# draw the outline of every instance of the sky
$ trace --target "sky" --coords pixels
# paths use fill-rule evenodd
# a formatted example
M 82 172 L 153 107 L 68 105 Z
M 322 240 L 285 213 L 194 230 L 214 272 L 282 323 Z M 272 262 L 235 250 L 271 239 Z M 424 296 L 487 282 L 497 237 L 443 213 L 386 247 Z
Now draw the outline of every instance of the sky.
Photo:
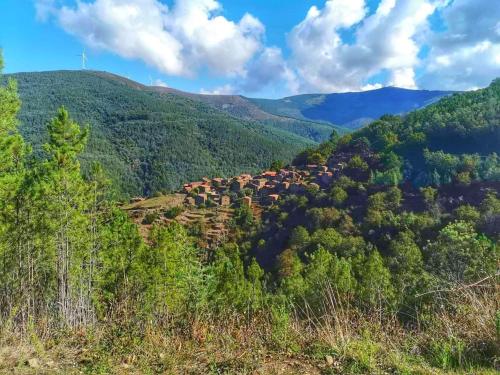
M 487 86 L 493 79 L 500 76 L 500 0 L 0 0 L 0 43 L 5 59 L 5 73 L 67 69 L 72 70 L 82 69 L 81 54 L 85 51 L 88 69 L 112 72 L 148 85 L 162 85 L 190 92 L 210 94 L 242 94 L 247 96 L 275 98 L 304 93 L 323 93 L 357 91 L 393 86 L 415 89 L 468 90 Z

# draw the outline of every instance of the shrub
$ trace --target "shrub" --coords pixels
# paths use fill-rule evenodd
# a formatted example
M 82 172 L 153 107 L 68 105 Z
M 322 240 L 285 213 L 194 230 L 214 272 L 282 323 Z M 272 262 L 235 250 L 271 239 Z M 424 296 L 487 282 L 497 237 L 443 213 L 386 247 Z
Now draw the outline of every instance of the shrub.
M 165 217 L 171 219 L 173 219 L 180 215 L 184 210 L 185 209 L 181 206 L 176 206 L 169 208 L 164 214 Z
M 160 216 L 158 212 L 147 212 L 142 221 L 142 224 L 149 225 L 153 224 L 154 222 L 158 220 Z

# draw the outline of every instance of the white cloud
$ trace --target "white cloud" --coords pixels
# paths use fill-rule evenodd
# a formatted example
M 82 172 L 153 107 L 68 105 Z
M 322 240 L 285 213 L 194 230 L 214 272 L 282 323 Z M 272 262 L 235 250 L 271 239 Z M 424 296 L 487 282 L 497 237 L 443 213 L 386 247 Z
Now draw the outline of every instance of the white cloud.
M 233 86 L 229 84 L 225 84 L 227 85 L 220 86 L 216 88 L 211 90 L 207 90 L 203 88 L 201 89 L 200 90 L 199 94 L 210 95 L 231 95 L 235 93 L 235 90 Z
M 425 88 L 443 88 L 459 90 L 467 90 L 488 85 L 492 79 L 500 76 L 500 36 L 499 29 L 500 9 L 496 1 L 486 0 L 455 0 L 441 12 L 446 27 L 445 31 L 432 34 L 429 38 L 429 43 L 431 48 L 423 75 L 419 81 Z
M 390 73 L 389 81 L 384 84 L 410 88 L 415 88 L 415 68 L 419 63 L 418 54 L 420 49 L 417 40 L 421 32 L 426 29 L 428 18 L 439 4 L 430 0 L 408 0 L 404 1 L 382 0 L 374 14 L 366 16 L 367 8 L 364 0 L 328 0 L 322 10 L 312 7 L 303 21 L 293 29 L 290 35 L 289 43 L 293 53 L 294 63 L 303 83 L 302 90 L 316 90 L 324 92 L 360 90 L 364 88 L 367 80 L 372 76 L 384 70 Z M 355 41 L 351 44 L 344 42 L 341 37 L 341 31 L 347 28 L 355 31 Z
M 238 20 L 231 20 L 223 16 L 221 0 L 172 0 L 170 8 L 161 0 L 79 0 L 71 6 L 61 6 L 62 0 L 35 0 L 37 19 L 42 20 L 53 17 L 65 31 L 77 37 L 92 48 L 109 51 L 127 59 L 139 59 L 163 73 L 170 75 L 193 77 L 206 70 L 229 79 L 218 88 L 202 91 L 207 94 L 258 93 L 342 92 L 374 89 L 389 85 L 409 88 L 446 89 L 466 89 L 485 86 L 500 73 L 500 8 L 495 0 L 381 0 L 376 10 L 370 13 L 365 0 L 326 0 L 322 7 L 312 6 L 302 21 L 291 30 L 287 37 L 290 56 L 278 47 L 264 45 L 265 27 L 258 19 L 247 13 Z M 437 11 L 444 24 L 444 31 L 435 31 L 430 28 L 429 17 Z M 424 47 L 429 51 L 425 59 L 419 57 Z
M 122 57 L 132 59 L 140 59 L 164 73 L 172 75 L 193 76 L 201 67 L 207 67 L 215 73 L 230 76 L 245 74 L 245 65 L 262 47 L 264 28 L 258 19 L 246 13 L 238 22 L 233 22 L 218 14 L 221 9 L 220 3 L 215 0 L 176 0 L 171 9 L 158 0 L 94 0 L 90 2 L 77 2 L 76 6 L 63 6 L 52 11 L 61 27 L 67 32 L 77 37 L 92 48 L 110 51 Z M 44 15 L 43 6 L 48 0 L 38 0 L 36 4 L 42 9 L 39 13 Z
M 250 65 L 243 81 L 238 85 L 242 90 L 249 93 L 256 92 L 270 86 L 278 86 L 284 84 L 288 92 L 296 93 L 298 90 L 298 84 L 296 75 L 293 70 L 289 67 L 287 63 L 283 57 L 281 49 L 277 47 L 267 47 L 262 52 Z
M 379 89 L 383 87 L 383 85 L 379 83 L 375 83 L 377 84 L 367 84 L 361 87 L 361 91 L 366 91 Z
M 56 10 L 56 5 L 55 0 L 37 0 L 35 3 L 36 19 L 43 22 L 47 20 Z

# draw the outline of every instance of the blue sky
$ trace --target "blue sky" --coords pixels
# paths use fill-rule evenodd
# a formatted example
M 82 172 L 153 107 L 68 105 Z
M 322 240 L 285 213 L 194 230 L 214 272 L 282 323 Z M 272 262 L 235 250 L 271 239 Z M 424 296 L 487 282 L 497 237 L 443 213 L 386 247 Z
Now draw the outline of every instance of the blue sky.
M 78 56 L 84 48 L 88 56 L 88 69 L 109 71 L 148 84 L 152 82 L 192 92 L 215 93 L 241 93 L 249 96 L 278 97 L 299 93 L 357 91 L 391 85 L 410 88 L 445 89 L 465 90 L 485 86 L 500 73 L 500 7 L 490 0 L 217 0 L 80 0 L 1 0 L 0 13 L 4 15 L 0 29 L 0 45 L 4 53 L 7 72 L 79 69 L 81 64 Z

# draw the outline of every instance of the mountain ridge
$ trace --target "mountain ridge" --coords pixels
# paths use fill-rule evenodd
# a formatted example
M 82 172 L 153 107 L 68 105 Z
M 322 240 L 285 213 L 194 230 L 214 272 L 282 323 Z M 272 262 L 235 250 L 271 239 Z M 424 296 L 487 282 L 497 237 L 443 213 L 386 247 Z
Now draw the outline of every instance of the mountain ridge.
M 415 90 L 393 87 L 384 87 L 379 89 L 357 92 L 321 94 L 304 94 L 277 99 L 252 99 L 254 103 L 264 110 L 274 114 L 285 115 L 308 119 L 314 121 L 323 121 L 337 124 L 339 126 L 355 129 L 363 126 L 385 114 L 400 115 L 405 114 L 433 103 L 443 97 L 452 95 L 455 91 Z

